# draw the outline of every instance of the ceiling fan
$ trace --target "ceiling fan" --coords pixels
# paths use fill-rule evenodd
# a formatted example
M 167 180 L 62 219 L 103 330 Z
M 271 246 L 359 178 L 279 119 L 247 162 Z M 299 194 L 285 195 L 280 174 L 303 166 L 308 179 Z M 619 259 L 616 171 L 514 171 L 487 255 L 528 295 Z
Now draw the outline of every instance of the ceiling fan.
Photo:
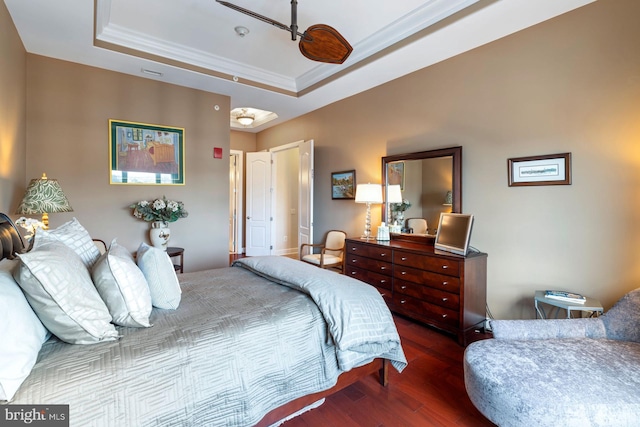
M 342 64 L 348 57 L 351 53 L 353 49 L 344 37 L 335 29 L 325 24 L 317 24 L 310 27 L 303 33 L 298 32 L 297 19 L 297 0 L 291 0 L 291 25 L 289 26 L 249 10 L 230 3 L 226 1 L 216 0 L 218 3 L 237 11 L 245 14 L 291 33 L 291 38 L 294 42 L 297 36 L 300 36 L 299 48 L 302 54 L 309 59 L 320 62 Z

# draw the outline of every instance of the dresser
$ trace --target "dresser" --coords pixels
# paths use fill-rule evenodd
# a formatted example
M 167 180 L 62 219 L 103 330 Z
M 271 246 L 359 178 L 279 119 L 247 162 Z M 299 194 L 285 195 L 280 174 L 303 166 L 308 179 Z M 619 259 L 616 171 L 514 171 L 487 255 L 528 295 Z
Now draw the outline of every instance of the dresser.
M 464 346 L 474 340 L 474 336 L 481 329 L 486 318 L 486 273 L 487 253 L 471 253 L 465 257 L 437 250 L 433 246 L 409 241 L 393 240 L 386 242 L 350 238 L 346 240 L 346 274 L 376 287 L 392 311 L 455 335 L 459 343 Z

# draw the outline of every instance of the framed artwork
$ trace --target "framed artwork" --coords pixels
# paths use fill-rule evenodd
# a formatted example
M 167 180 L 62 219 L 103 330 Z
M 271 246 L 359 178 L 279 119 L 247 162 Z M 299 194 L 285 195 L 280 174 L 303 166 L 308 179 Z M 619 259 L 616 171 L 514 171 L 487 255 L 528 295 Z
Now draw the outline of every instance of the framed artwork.
M 388 163 L 387 168 L 387 181 L 388 185 L 400 185 L 402 191 L 404 190 L 405 178 L 405 162 L 394 162 L 392 163 Z
M 184 128 L 180 128 L 125 121 L 109 120 L 109 171 L 111 184 L 144 185 L 185 185 L 184 150 Z
M 509 187 L 518 186 L 557 185 L 571 185 L 571 153 L 561 153 L 558 154 L 512 158 L 508 159 L 508 183 Z
M 355 170 L 349 170 L 351 171 L 331 172 L 331 187 L 332 199 L 355 199 L 355 187 L 356 183 Z

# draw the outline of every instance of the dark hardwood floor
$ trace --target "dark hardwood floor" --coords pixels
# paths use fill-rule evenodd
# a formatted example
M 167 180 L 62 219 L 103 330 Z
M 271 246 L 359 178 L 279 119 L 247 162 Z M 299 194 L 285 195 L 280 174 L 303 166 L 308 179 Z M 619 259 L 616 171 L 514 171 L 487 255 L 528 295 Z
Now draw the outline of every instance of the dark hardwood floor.
M 409 364 L 401 374 L 390 367 L 389 386 L 385 388 L 379 385 L 376 376 L 372 375 L 327 398 L 323 405 L 305 413 L 283 424 L 284 427 L 343 427 L 352 426 L 365 427 L 436 426 L 495 426 L 478 412 L 469 399 L 465 391 L 462 364 L 464 349 L 450 336 L 401 317 L 394 316 L 406 356 Z

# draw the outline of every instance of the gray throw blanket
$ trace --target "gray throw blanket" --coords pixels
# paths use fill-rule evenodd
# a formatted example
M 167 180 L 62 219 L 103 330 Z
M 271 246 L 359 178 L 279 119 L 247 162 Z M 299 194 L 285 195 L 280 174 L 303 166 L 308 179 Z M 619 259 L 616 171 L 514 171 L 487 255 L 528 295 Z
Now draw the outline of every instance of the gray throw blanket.
M 337 357 L 340 368 L 344 371 L 366 364 L 377 356 L 388 359 L 397 371 L 401 372 L 407 364 L 393 318 L 385 302 L 374 287 L 355 279 L 326 270 L 289 258 L 277 256 L 243 258 L 235 261 L 232 266 L 242 267 L 279 284 L 292 288 L 309 295 L 319 308 L 329 327 L 330 334 L 337 348 Z

